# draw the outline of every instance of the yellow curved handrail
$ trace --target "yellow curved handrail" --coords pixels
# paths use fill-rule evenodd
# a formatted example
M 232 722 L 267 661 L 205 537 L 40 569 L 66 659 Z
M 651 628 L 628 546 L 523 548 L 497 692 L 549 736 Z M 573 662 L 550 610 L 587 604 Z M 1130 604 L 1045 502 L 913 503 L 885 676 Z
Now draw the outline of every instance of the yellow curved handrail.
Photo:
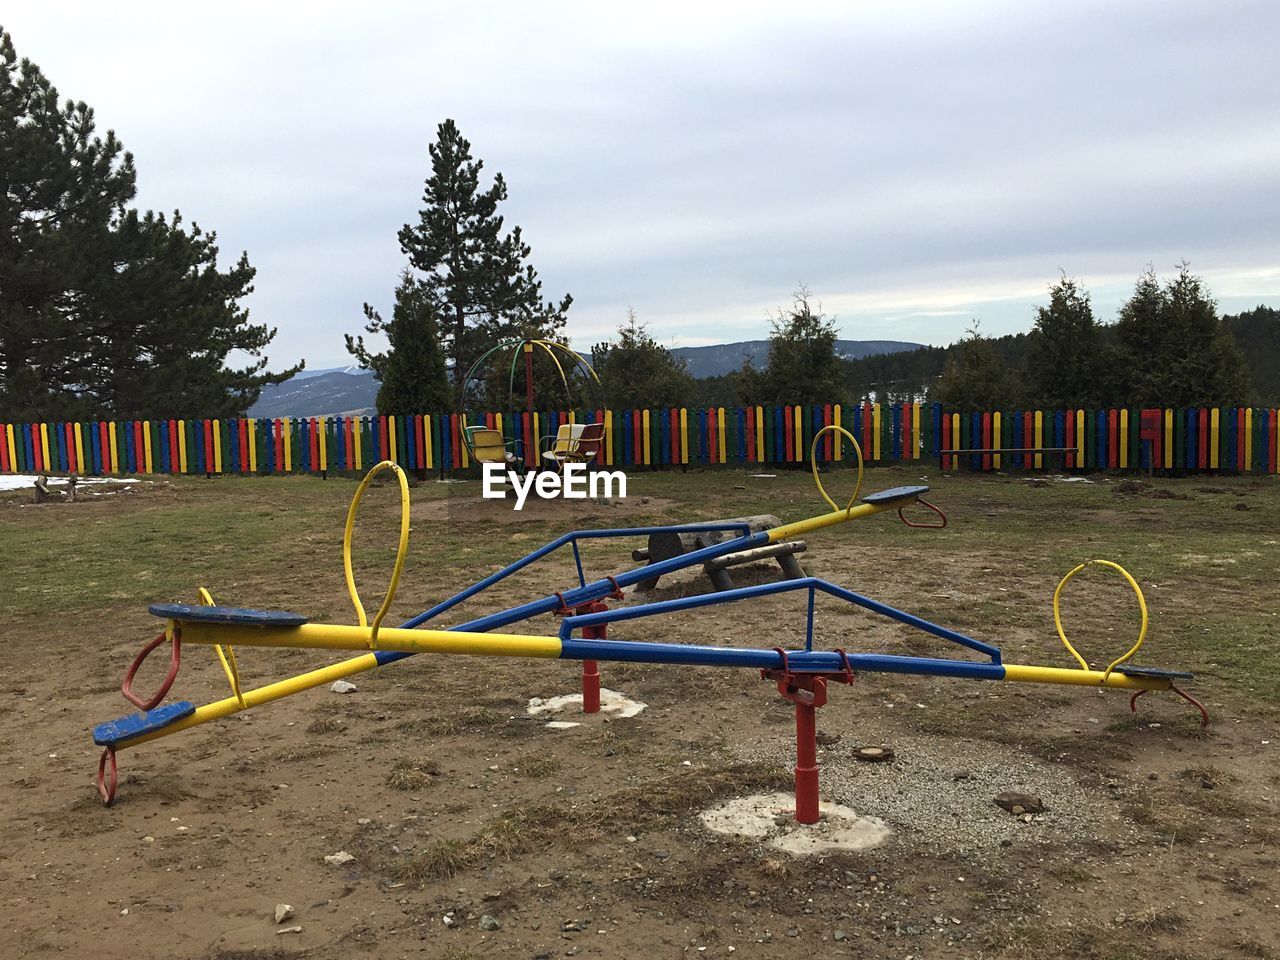
M 410 521 L 410 499 L 406 475 L 399 465 L 388 459 L 374 465 L 361 481 L 354 495 L 346 517 L 343 540 L 343 555 L 344 573 L 347 587 L 361 627 L 368 626 L 367 616 L 355 584 L 351 556 L 351 546 L 354 523 L 359 504 L 371 480 L 383 470 L 391 470 L 399 481 L 401 505 L 401 518 L 399 540 L 391 578 L 386 595 L 374 618 L 369 639 L 369 649 L 376 649 L 376 640 L 382 621 L 389 609 L 397 590 L 407 551 Z
M 1061 621 L 1060 610 L 1060 596 L 1065 585 L 1080 572 L 1090 565 L 1098 565 L 1111 568 L 1119 572 L 1131 586 L 1137 598 L 1141 614 L 1141 625 L 1137 640 L 1127 652 L 1112 662 L 1105 670 L 1103 679 L 1104 683 L 1113 670 L 1130 660 L 1142 645 L 1148 630 L 1149 618 L 1145 597 L 1137 581 L 1119 564 L 1108 560 L 1094 559 L 1077 565 L 1062 578 L 1054 592 L 1053 599 L 1053 613 L 1055 625 L 1059 636 L 1063 643 L 1082 668 L 1086 670 L 1090 669 L 1087 663 L 1067 638 Z
M 820 429 L 814 436 L 811 445 L 810 456 L 812 475 L 822 497 L 831 507 L 835 512 L 843 509 L 846 513 L 851 510 L 858 497 L 863 482 L 864 472 L 863 454 L 859 443 L 849 431 L 838 425 L 832 424 Z M 817 444 L 822 436 L 829 431 L 836 431 L 843 435 L 852 444 L 857 456 L 857 478 L 854 492 L 848 504 L 842 508 L 829 496 L 819 476 L 816 455 Z
M 230 684 L 233 694 L 242 709 L 247 709 L 247 704 L 242 693 L 239 673 L 233 647 L 229 644 L 224 648 L 222 644 L 214 644 L 214 649 L 219 659 Z M 206 606 L 212 606 L 216 605 L 209 591 L 203 587 L 199 587 L 199 593 L 202 604 Z

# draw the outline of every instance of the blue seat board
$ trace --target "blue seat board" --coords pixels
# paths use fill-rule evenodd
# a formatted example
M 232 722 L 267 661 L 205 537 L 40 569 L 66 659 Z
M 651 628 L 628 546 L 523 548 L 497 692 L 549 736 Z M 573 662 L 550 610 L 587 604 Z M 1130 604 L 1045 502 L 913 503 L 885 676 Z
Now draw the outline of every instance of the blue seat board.
M 110 746 L 165 727 L 194 713 L 196 708 L 192 702 L 182 701 L 164 705 L 142 713 L 136 713 L 97 725 L 93 732 L 94 743 L 103 746 Z
M 929 486 L 904 486 L 891 488 L 862 497 L 860 502 L 868 504 L 875 504 L 902 500 L 913 499 L 929 491 Z
M 302 615 L 284 611 L 267 611 L 233 607 L 178 604 L 154 604 L 149 607 L 150 614 L 166 619 L 250 626 L 286 628 L 297 627 L 308 623 L 308 618 Z
M 1115 672 L 1130 676 L 1163 679 L 1193 679 L 1193 673 L 1162 668 L 1123 665 L 1116 668 Z

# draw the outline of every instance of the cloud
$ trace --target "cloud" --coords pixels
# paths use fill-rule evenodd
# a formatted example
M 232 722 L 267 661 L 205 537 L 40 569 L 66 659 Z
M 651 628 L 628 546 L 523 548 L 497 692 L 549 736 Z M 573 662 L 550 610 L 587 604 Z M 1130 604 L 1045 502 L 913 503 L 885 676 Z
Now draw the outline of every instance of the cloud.
M 1271 3 L 1167 4 L 685 4 L 608 5 L 487 3 L 447 6 L 407 3 L 359 6 L 223 4 L 210 11 L 173 4 L 28 6 L 5 12 L 19 52 L 39 62 L 64 95 L 87 100 L 137 155 L 141 204 L 183 213 L 218 233 L 226 257 L 247 249 L 259 273 L 250 309 L 280 331 L 271 355 L 282 364 L 304 355 L 317 367 L 343 364 L 342 333 L 358 329 L 364 300 L 386 310 L 403 260 L 394 233 L 416 214 L 435 124 L 453 116 L 490 173 L 501 169 L 511 187 L 506 220 L 522 225 L 548 294 L 574 293 L 569 332 L 580 347 L 609 335 L 632 305 L 660 339 L 689 343 L 763 337 L 769 316 L 802 281 L 841 320 L 842 334 L 949 342 L 977 315 L 991 333 L 1026 328 L 1061 267 L 1090 285 L 1100 312 L 1120 302 L 1147 261 L 1165 269 L 1187 257 L 1227 305 L 1277 301 L 1280 135 L 1274 102 L 1280 65 L 1262 41 L 1280 27 L 1280 9 Z

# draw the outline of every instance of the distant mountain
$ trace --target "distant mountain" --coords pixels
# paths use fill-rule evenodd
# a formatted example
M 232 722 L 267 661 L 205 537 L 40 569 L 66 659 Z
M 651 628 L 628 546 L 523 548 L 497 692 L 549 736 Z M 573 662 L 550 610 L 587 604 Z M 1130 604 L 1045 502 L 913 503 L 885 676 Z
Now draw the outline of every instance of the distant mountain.
M 672 355 L 687 361 L 690 373 L 698 379 L 724 375 L 741 368 L 745 360 L 749 358 L 755 367 L 762 368 L 768 364 L 768 340 L 753 340 L 726 344 L 695 347 L 678 347 L 671 350 Z M 856 359 L 871 355 L 901 352 L 917 349 L 921 344 L 910 342 L 870 340 L 836 340 L 836 354 L 847 359 Z
M 370 372 L 353 366 L 317 370 L 305 370 L 284 383 L 264 388 L 259 399 L 247 412 L 250 417 L 305 417 L 339 415 L 365 415 L 374 413 L 379 384 Z M 688 362 L 690 373 L 697 379 L 719 376 L 739 369 L 748 357 L 756 367 L 765 367 L 768 359 L 768 340 L 756 340 L 717 345 L 675 348 L 670 352 Z M 920 344 L 897 341 L 865 341 L 837 340 L 836 353 L 847 359 L 915 350 Z
M 248 416 L 257 418 L 330 416 L 342 414 L 361 415 L 374 413 L 379 384 L 370 372 L 348 367 L 330 371 L 305 371 L 283 383 L 264 387 L 258 401 L 248 410 Z M 344 369 L 353 369 L 351 373 L 343 372 Z
M 300 380 L 333 373 L 340 373 L 356 375 L 367 373 L 358 366 L 354 365 L 347 365 L 347 366 L 314 370 L 309 369 L 305 369 L 297 374 L 293 379 Z

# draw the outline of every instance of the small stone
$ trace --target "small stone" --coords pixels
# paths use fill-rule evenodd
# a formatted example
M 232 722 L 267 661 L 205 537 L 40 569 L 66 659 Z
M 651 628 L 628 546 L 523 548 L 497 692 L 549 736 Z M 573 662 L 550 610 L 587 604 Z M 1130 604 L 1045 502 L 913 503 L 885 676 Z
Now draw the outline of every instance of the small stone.
M 962 770 L 957 770 L 953 775 L 953 780 L 957 782 L 971 779 L 972 775 L 968 770 Z
M 832 936 L 834 940 L 838 942 L 847 939 L 847 934 L 844 930 L 838 929 L 834 931 Z
M 1012 847 L 1013 843 L 1012 839 L 1008 838 L 1005 838 L 1000 841 L 1000 847 Z
M 1040 813 L 1044 811 L 1044 805 L 1038 796 L 1010 791 L 1006 791 L 996 796 L 993 801 L 1003 809 L 1017 816 Z
M 276 930 L 276 935 L 281 935 L 295 933 L 301 933 L 304 928 L 300 925 L 294 925 L 292 926 L 283 928 Z
M 625 842 L 632 843 L 636 843 L 638 838 L 634 835 L 628 835 Z
M 655 858 L 660 861 L 666 861 L 670 856 L 669 852 L 664 850 L 654 851 Z
M 883 746 L 879 747 L 861 747 L 856 749 L 853 753 L 853 759 L 866 762 L 887 762 L 893 760 L 894 756 L 894 750 L 890 747 Z
M 358 688 L 356 685 L 348 681 L 339 679 L 330 686 L 330 691 L 339 694 L 347 694 L 356 692 Z
M 340 866 L 352 862 L 357 858 L 345 851 L 339 851 L 331 855 L 324 856 L 324 861 L 327 865 L 334 866 Z
M 362 817 L 357 820 L 358 825 L 368 825 L 372 823 L 371 819 L 366 817 Z
M 120 911 L 120 915 L 125 916 L 129 914 L 130 913 L 129 908 L 124 908 Z
M 155 837 L 149 835 L 142 838 L 144 843 L 155 843 Z
M 274 915 L 276 925 L 280 924 L 294 916 L 294 909 L 291 905 L 284 903 L 278 903 L 275 908 Z
M 455 918 L 450 914 L 445 914 L 442 919 L 442 923 L 447 927 L 451 927 L 455 926 L 456 922 Z
M 501 924 L 493 915 L 485 914 L 479 918 L 479 928 L 486 931 L 495 931 L 501 928 Z

